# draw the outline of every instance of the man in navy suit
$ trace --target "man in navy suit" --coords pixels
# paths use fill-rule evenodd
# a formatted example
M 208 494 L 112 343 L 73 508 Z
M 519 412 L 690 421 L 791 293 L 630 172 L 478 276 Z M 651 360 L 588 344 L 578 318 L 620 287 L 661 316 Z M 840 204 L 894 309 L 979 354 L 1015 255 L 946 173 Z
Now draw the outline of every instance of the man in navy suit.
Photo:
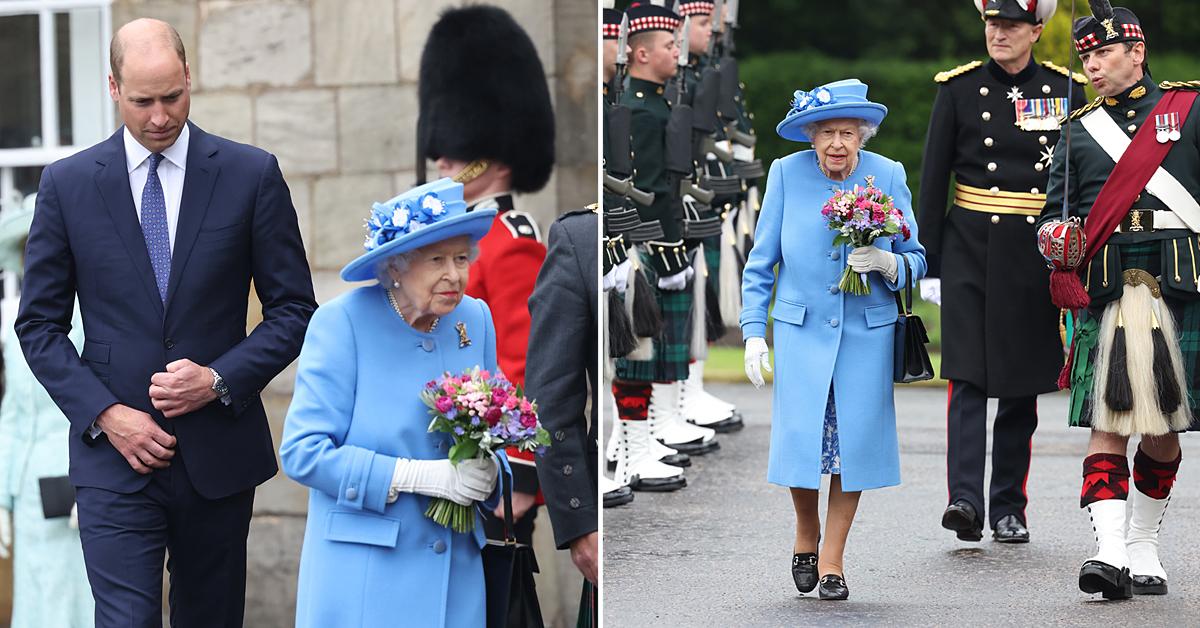
M 99 626 L 158 626 L 161 622 L 163 557 L 169 556 L 171 623 L 176 626 L 242 626 L 245 592 L 246 542 L 255 487 L 277 473 L 270 431 L 259 393 L 297 354 L 316 302 L 294 208 L 274 155 L 211 135 L 188 122 L 190 75 L 180 36 L 168 23 L 139 19 L 120 28 L 112 41 L 109 89 L 124 121 L 124 128 L 102 143 L 44 168 L 26 252 L 27 266 L 16 329 L 31 369 L 70 420 L 70 477 L 76 488 L 81 537 Z M 67 336 L 77 295 L 86 339 L 80 355 Z M 262 306 L 262 322 L 245 335 L 251 280 Z

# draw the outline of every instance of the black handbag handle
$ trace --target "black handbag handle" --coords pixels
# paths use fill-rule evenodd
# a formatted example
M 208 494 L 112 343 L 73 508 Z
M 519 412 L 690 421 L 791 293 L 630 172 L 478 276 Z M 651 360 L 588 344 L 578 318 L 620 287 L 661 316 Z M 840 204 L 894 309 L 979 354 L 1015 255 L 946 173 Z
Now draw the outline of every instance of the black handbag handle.
M 504 506 L 504 523 L 505 545 L 516 545 L 515 529 L 513 517 L 512 492 L 512 481 L 508 473 L 504 473 L 502 469 L 500 475 L 501 489 Z
M 908 317 L 912 316 L 912 302 L 913 304 L 912 289 L 911 268 L 906 256 L 900 253 L 901 260 L 903 260 L 906 282 L 903 288 L 907 302 L 907 306 L 902 298 L 900 290 L 898 290 L 894 293 L 899 313 L 901 316 Z

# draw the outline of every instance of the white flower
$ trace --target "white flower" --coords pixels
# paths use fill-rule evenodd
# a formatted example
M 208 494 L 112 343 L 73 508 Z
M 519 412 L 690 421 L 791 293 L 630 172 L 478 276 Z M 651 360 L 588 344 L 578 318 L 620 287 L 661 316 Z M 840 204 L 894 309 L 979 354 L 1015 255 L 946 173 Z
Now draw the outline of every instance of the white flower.
M 391 220 L 393 226 L 403 228 L 409 222 L 410 214 L 408 210 L 402 207 L 396 207 L 393 212 Z
M 421 206 L 430 211 L 431 215 L 438 216 L 445 212 L 445 206 L 443 202 L 433 194 L 427 194 L 421 198 Z

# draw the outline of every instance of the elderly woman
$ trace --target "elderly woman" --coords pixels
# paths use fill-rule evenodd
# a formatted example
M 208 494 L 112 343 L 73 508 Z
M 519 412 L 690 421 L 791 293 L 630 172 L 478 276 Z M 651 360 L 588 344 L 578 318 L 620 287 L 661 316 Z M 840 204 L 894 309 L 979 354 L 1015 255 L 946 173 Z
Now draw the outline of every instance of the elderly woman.
M 476 242 L 489 231 L 495 210 L 466 211 L 461 185 L 444 178 L 375 206 L 368 223 L 367 251 L 340 272 L 344 281 L 380 280 L 341 295 L 320 307 L 311 321 L 302 350 L 292 403 L 286 421 L 280 454 L 286 475 L 311 488 L 299 576 L 296 625 L 300 627 L 357 626 L 482 626 L 485 622 L 484 576 L 480 552 L 486 541 L 479 514 L 473 533 L 456 533 L 423 515 L 434 496 L 465 505 L 486 500 L 492 494 L 498 478 L 495 460 L 448 461 L 448 435 L 427 433 L 430 415 L 418 396 L 425 384 L 447 371 L 458 373 L 472 367 L 496 370 L 496 352 L 492 318 L 486 303 L 463 295 Z
M 894 329 L 898 314 L 893 291 L 922 277 L 926 269 L 924 250 L 918 242 L 903 165 L 862 148 L 888 113 L 885 106 L 866 100 L 867 86 L 854 78 L 825 85 L 810 94 L 798 91 L 791 111 L 776 129 L 784 139 L 812 143 L 813 149 L 794 153 L 772 163 L 759 221 L 742 281 L 744 308 L 739 320 L 744 334 L 746 374 L 757 387 L 763 385 L 761 366 L 770 370 L 765 336 L 772 293 L 777 376 L 782 385 L 774 387 L 768 481 L 790 488 L 796 519 L 792 574 L 797 588 L 806 594 L 818 586 L 820 599 L 846 599 L 849 594 L 843 567 L 844 548 L 862 490 L 896 485 L 901 481 L 892 389 Z M 836 246 L 820 210 L 834 192 L 871 184 L 892 197 L 911 229 L 911 237 L 893 242 L 884 237 L 867 247 Z M 866 275 L 871 289 L 868 296 L 846 295 L 838 287 L 846 266 Z M 817 497 L 822 475 L 830 474 L 827 517 L 822 546 Z

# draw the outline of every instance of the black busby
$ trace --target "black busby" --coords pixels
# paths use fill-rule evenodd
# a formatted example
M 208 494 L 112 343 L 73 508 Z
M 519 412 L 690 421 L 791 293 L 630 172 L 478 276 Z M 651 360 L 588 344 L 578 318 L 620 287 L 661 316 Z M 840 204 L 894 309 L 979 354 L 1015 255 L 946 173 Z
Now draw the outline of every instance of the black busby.
M 486 4 L 445 10 L 430 32 L 420 60 L 418 134 L 419 150 L 429 160 L 444 157 L 465 161 L 491 159 L 511 167 L 513 190 L 525 193 L 537 191 L 548 182 L 555 159 L 555 123 L 545 72 L 530 37 L 506 11 Z
M 1077 52 L 1082 53 L 1114 43 L 1146 41 L 1138 18 L 1132 11 L 1123 7 L 1112 7 L 1108 0 L 1089 0 L 1093 16 L 1078 17 L 1073 25 L 1073 36 Z

